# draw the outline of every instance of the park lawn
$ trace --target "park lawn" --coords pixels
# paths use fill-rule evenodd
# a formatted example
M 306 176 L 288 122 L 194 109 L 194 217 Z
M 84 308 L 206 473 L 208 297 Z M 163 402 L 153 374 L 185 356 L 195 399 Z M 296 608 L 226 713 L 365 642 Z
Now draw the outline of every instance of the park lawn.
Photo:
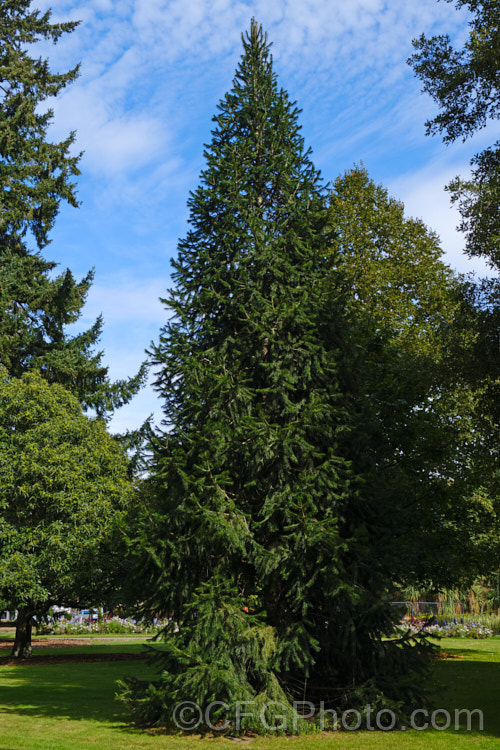
M 156 648 L 161 648 L 161 644 L 156 644 L 144 637 L 131 639 L 124 637 L 116 637 L 115 642 L 108 639 L 94 639 L 88 643 L 79 643 L 74 645 L 56 645 L 48 647 L 42 647 L 38 646 L 35 638 L 32 642 L 34 656 L 62 656 L 70 654 L 89 655 L 122 654 L 140 654 L 144 652 L 144 646 L 152 645 Z M 4 662 L 9 659 L 10 649 L 0 649 L 0 670 Z M 57 644 L 57 637 L 51 635 L 50 638 L 45 637 L 44 640 L 49 640 Z M 87 640 L 85 637 L 81 640 Z
M 192 736 L 175 736 L 137 730 L 127 724 L 126 708 L 114 698 L 116 681 L 125 675 L 152 676 L 152 671 L 144 661 L 118 661 L 0 666 L 0 750 L 149 750 L 226 750 L 242 744 L 250 750 L 291 750 L 397 750 L 448 750 L 466 748 L 491 749 L 500 747 L 500 638 L 477 641 L 448 639 L 441 641 L 442 649 L 453 658 L 439 659 L 433 668 L 433 682 L 448 686 L 437 694 L 436 707 L 446 709 L 481 708 L 484 713 L 484 732 L 426 730 L 422 731 L 364 732 L 342 731 L 302 737 L 283 737 L 257 738 L 235 742 L 227 739 Z M 141 648 L 139 643 L 106 644 L 96 643 L 89 646 L 69 647 L 69 653 L 136 653 Z M 51 654 L 68 652 L 61 647 L 42 651 Z
M 66 634 L 32 635 L 32 644 L 35 645 L 37 641 L 56 640 L 98 640 L 120 640 L 143 641 L 153 637 L 153 634 L 143 633 L 109 633 L 94 632 L 88 633 L 74 634 L 76 633 Z M 15 630 L 4 630 L 0 628 L 0 642 L 14 642 L 15 636 Z
M 145 645 L 156 645 L 150 644 L 144 637 L 133 642 L 105 642 L 95 641 L 88 644 L 80 644 L 73 646 L 52 646 L 49 648 L 36 646 L 36 641 L 33 642 L 33 655 L 37 656 L 50 655 L 63 655 L 72 654 L 93 655 L 116 654 L 138 654 L 143 653 Z M 161 644 L 155 647 L 161 647 Z

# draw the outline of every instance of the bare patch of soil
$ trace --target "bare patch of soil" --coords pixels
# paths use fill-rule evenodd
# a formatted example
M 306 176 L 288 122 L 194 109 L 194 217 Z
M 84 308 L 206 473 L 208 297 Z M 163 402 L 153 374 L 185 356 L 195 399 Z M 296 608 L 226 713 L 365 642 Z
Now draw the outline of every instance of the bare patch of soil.
M 35 655 L 28 659 L 14 659 L 9 656 L 5 657 L 0 657 L 0 665 L 5 666 L 23 666 L 72 663 L 95 662 L 140 660 L 144 658 L 142 654 L 122 653 L 110 653 L 106 654 L 69 654 L 53 655 L 47 654 L 39 655 Z
M 97 639 L 81 638 L 38 639 L 32 643 L 34 648 L 41 648 L 45 649 L 65 647 L 69 650 L 67 654 L 53 654 L 47 653 L 34 655 L 28 659 L 14 659 L 8 654 L 0 656 L 0 665 L 8 666 L 34 665 L 67 663 L 90 662 L 121 661 L 139 660 L 144 658 L 142 654 L 130 653 L 118 653 L 94 654 L 70 653 L 71 647 L 88 646 L 96 643 Z M 0 649 L 11 651 L 13 644 L 13 640 L 0 641 Z M 109 639 L 100 639 L 98 643 L 109 642 Z M 130 639 L 123 639 L 117 638 L 113 641 L 129 641 Z
M 74 638 L 70 639 L 50 639 L 33 641 L 33 647 L 43 647 L 41 648 L 50 647 L 65 647 L 74 646 L 91 645 L 91 639 L 79 638 Z M 0 642 L 0 649 L 11 649 L 13 645 L 13 640 Z

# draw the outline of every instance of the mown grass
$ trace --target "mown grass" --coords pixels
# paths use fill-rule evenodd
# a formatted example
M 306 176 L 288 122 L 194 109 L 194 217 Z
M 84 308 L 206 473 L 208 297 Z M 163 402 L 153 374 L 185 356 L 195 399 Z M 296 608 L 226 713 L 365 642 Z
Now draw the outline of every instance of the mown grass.
M 154 634 L 142 633 L 107 633 L 94 632 L 77 634 L 72 633 L 66 634 L 49 634 L 51 635 L 35 634 L 32 637 L 32 642 L 35 646 L 37 641 L 51 639 L 68 640 L 99 640 L 103 639 L 136 640 L 139 642 L 152 638 Z M 13 642 L 15 637 L 15 630 L 6 630 L 0 629 L 0 643 Z
M 233 741 L 228 739 L 193 736 L 175 736 L 137 730 L 128 725 L 126 708 L 114 698 L 116 680 L 130 674 L 145 678 L 153 674 L 144 661 L 21 665 L 0 667 L 0 750 L 149 750 L 225 750 L 239 744 L 252 750 L 366 750 L 449 750 L 469 747 L 487 750 L 500 747 L 500 638 L 477 641 L 446 639 L 441 642 L 442 649 L 453 657 L 436 661 L 433 671 L 433 681 L 446 687 L 438 694 L 437 707 L 450 710 L 481 708 L 484 713 L 484 732 L 455 731 L 451 729 L 444 731 L 340 732 L 302 737 L 270 737 Z M 142 645 L 135 643 L 93 643 L 87 646 L 69 647 L 69 653 L 137 653 Z M 38 649 L 34 653 L 54 654 L 67 653 L 67 648 Z

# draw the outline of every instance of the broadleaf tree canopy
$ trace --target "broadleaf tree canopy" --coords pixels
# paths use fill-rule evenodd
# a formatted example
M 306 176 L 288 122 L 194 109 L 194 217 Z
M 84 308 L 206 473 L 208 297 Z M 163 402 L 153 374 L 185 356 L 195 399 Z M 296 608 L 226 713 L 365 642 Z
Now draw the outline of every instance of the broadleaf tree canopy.
M 29 625 L 32 616 L 44 614 L 51 605 L 75 606 L 102 602 L 112 589 L 117 564 L 113 538 L 131 495 L 127 458 L 123 450 L 106 431 L 103 421 L 85 416 L 77 399 L 58 384 L 49 385 L 38 373 L 27 373 L 19 379 L 9 377 L 4 368 L 0 371 L 0 600 L 5 606 L 19 611 L 15 656 L 30 656 Z
M 413 42 L 417 51 L 410 57 L 409 62 L 423 83 L 424 90 L 430 94 L 440 107 L 440 113 L 426 123 L 428 133 L 442 133 L 444 142 L 449 143 L 459 138 L 465 140 L 488 123 L 500 118 L 500 16 L 498 0 L 455 0 L 456 8 L 466 8 L 471 12 L 470 35 L 462 49 L 455 50 L 447 34 L 427 38 L 423 35 Z M 462 216 L 460 228 L 467 236 L 466 249 L 471 256 L 484 256 L 492 267 L 499 268 L 500 261 L 500 140 L 476 155 L 472 161 L 472 178 L 465 181 L 457 177 L 448 186 L 453 202 L 457 202 Z
M 363 167 L 355 167 L 333 181 L 328 210 L 333 238 L 332 276 L 341 268 L 348 291 L 346 302 L 349 317 L 354 326 L 353 347 L 364 350 L 356 372 L 362 384 L 357 400 L 368 399 L 379 428 L 377 443 L 371 447 L 377 455 L 373 481 L 384 494 L 392 493 L 398 519 L 392 541 L 394 583 L 438 589 L 470 584 L 477 575 L 489 573 L 498 561 L 498 525 L 492 469 L 495 461 L 491 420 L 483 414 L 484 374 L 477 356 L 483 340 L 477 333 L 478 314 L 468 300 L 468 284 L 445 264 L 437 236 L 420 221 L 405 216 L 403 204 L 388 195 L 387 190 L 372 181 Z

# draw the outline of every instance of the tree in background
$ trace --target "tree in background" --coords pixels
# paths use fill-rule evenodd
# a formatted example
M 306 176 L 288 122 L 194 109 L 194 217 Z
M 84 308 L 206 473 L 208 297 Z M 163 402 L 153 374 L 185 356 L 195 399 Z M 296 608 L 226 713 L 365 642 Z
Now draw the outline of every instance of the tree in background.
M 417 50 L 409 61 L 431 95 L 440 106 L 441 112 L 427 123 L 427 133 L 442 133 L 444 142 L 448 143 L 460 138 L 464 140 L 500 116 L 499 64 L 500 34 L 498 0 L 456 0 L 457 8 L 466 7 L 472 14 L 470 35 L 462 50 L 454 50 L 447 35 L 426 38 L 422 35 L 414 44 Z M 472 440 L 469 445 L 478 474 L 483 476 L 484 491 L 492 497 L 499 497 L 498 445 L 500 418 L 500 285 L 497 277 L 481 281 L 469 280 L 464 286 L 462 321 L 474 334 L 474 345 L 455 359 L 455 366 L 466 388 L 473 389 L 476 415 L 481 422 L 480 434 L 486 437 L 479 442 Z M 457 177 L 447 188 L 459 206 L 462 218 L 460 228 L 466 235 L 466 250 L 470 256 L 484 257 L 492 268 L 500 268 L 500 142 L 497 142 L 474 157 L 471 179 L 464 181 Z M 498 561 L 498 553 L 491 559 Z
M 78 22 L 50 23 L 51 14 L 30 9 L 30 0 L 0 0 L 0 289 L 0 363 L 16 378 L 28 370 L 37 370 L 50 382 L 61 383 L 75 393 L 85 407 L 94 408 L 101 416 L 126 402 L 140 389 L 145 377 L 144 367 L 133 379 L 110 383 L 100 352 L 93 351 L 103 327 L 100 317 L 89 331 L 69 337 L 64 328 L 78 319 L 93 277 L 92 271 L 78 283 L 69 270 L 54 279 L 52 272 L 56 264 L 44 259 L 40 252 L 49 242 L 49 234 L 58 213 L 61 201 L 77 206 L 74 178 L 79 174 L 78 163 L 81 155 L 71 153 L 75 138 L 74 132 L 63 142 L 51 143 L 46 134 L 52 118 L 52 109 L 43 110 L 43 102 L 57 94 L 78 76 L 78 66 L 63 74 L 51 73 L 47 59 L 29 57 L 28 46 L 44 39 L 56 42 L 61 36 L 74 30 Z M 36 250 L 29 248 L 30 237 L 35 240 Z
M 449 143 L 459 138 L 465 140 L 492 120 L 500 118 L 500 14 L 497 0 L 456 0 L 456 8 L 467 7 L 472 14 L 470 35 L 462 50 L 454 50 L 447 35 L 433 36 L 428 39 L 423 35 L 412 43 L 417 51 L 408 61 L 424 84 L 424 91 L 430 93 L 441 109 L 440 113 L 426 124 L 428 133 L 442 133 L 444 142 Z M 472 179 L 464 181 L 457 177 L 447 188 L 458 205 L 462 216 L 461 230 L 467 234 L 467 251 L 470 256 L 484 256 L 494 268 L 500 266 L 500 142 L 476 155 L 472 161 Z
M 471 583 L 479 573 L 488 573 L 498 556 L 498 527 L 495 495 L 489 479 L 494 449 L 491 440 L 491 425 L 485 423 L 480 407 L 482 393 L 480 385 L 464 375 L 464 362 L 473 361 L 477 353 L 477 337 L 470 304 L 464 301 L 468 287 L 443 261 L 438 239 L 421 221 L 405 217 L 403 204 L 390 197 L 385 189 L 371 180 L 364 168 L 353 168 L 334 181 L 329 204 L 330 227 L 334 239 L 334 277 L 340 268 L 348 286 L 347 305 L 349 318 L 356 328 L 356 346 L 364 351 L 357 371 L 365 386 L 359 388 L 359 400 L 365 398 L 371 403 L 380 430 L 374 450 L 378 456 L 372 481 L 380 492 L 394 494 L 394 512 L 398 514 L 397 530 L 392 543 L 394 583 L 438 589 Z
M 37 373 L 49 383 L 66 387 L 83 407 L 102 417 L 128 401 L 145 380 L 145 366 L 133 378 L 111 383 L 100 351 L 94 351 L 103 326 L 100 317 L 89 330 L 71 337 L 66 327 L 78 320 L 94 273 L 77 282 L 69 270 L 54 278 L 55 264 L 42 256 L 62 201 L 77 206 L 75 183 L 80 155 L 73 154 L 74 132 L 64 141 L 52 144 L 47 136 L 53 113 L 43 105 L 77 77 L 78 67 L 61 74 L 52 73 L 47 60 L 30 56 L 29 47 L 42 40 L 57 42 L 61 36 L 74 30 L 78 23 L 51 23 L 51 14 L 30 9 L 30 0 L 0 0 L 0 360 L 4 398 L 0 424 L 2 434 L 1 575 L 0 595 L 19 611 L 15 655 L 28 655 L 31 617 L 57 601 L 75 602 L 102 594 L 117 561 L 104 555 L 103 546 L 117 501 L 124 492 L 124 458 L 100 425 L 86 421 L 73 397 L 22 376 L 27 373 Z M 31 415 L 21 409 L 23 392 L 30 403 Z M 16 423 L 15 408 L 20 410 L 22 425 Z M 40 398 L 39 407 L 30 401 L 35 395 Z
M 40 111 L 39 105 L 48 98 L 56 95 L 78 76 L 78 66 L 64 74 L 50 73 L 47 60 L 30 58 L 25 47 L 42 39 L 57 41 L 61 36 L 74 30 L 78 22 L 50 24 L 50 12 L 30 11 L 30 0 L 2 0 L 0 7 L 0 68 L 2 81 L 1 92 L 0 137 L 1 150 L 0 183 L 2 191 L 0 225 L 3 243 L 9 240 L 15 245 L 30 229 L 40 249 L 48 243 L 48 234 L 54 223 L 62 199 L 77 206 L 74 178 L 80 173 L 78 167 L 79 155 L 72 155 L 70 151 L 75 139 L 75 133 L 71 133 L 65 141 L 54 143 L 47 141 L 47 130 L 53 115 L 52 110 Z
M 146 612 L 172 615 L 172 627 L 165 630 L 162 650 L 153 654 L 161 675 L 155 683 L 128 681 L 122 695 L 142 722 L 173 724 L 173 706 L 187 699 L 205 708 L 214 701 L 222 701 L 211 721 L 230 722 L 231 732 L 249 728 L 261 733 L 284 710 L 289 729 L 295 726 L 291 700 L 327 700 L 331 706 L 388 705 L 403 712 L 423 699 L 414 673 L 422 664 L 426 644 L 393 637 L 394 613 L 388 602 L 392 557 L 388 552 L 397 522 L 391 496 L 365 491 L 363 472 L 373 471 L 374 453 L 365 449 L 377 429 L 364 399 L 362 415 L 358 406 L 355 346 L 346 317 L 342 277 L 330 280 L 332 238 L 326 228 L 325 194 L 298 127 L 298 109 L 277 85 L 266 36 L 253 20 L 232 88 L 220 104 L 200 186 L 189 198 L 190 228 L 174 263 L 176 287 L 165 302 L 172 315 L 151 355 L 158 369 L 157 386 L 164 399 L 165 431 L 156 434 L 141 533 L 136 541 Z M 239 726 L 234 714 L 237 701 L 251 701 Z
M 26 658 L 31 655 L 31 630 L 33 617 L 42 617 L 52 605 L 75 606 L 102 602 L 117 583 L 123 549 L 119 549 L 117 527 L 131 497 L 131 486 L 127 476 L 128 462 L 123 450 L 106 431 L 103 421 L 85 416 L 77 399 L 59 384 L 47 384 L 38 373 L 29 373 L 12 379 L 3 367 L 0 373 L 0 600 L 4 607 L 18 610 L 15 641 L 12 653 L 13 657 Z

